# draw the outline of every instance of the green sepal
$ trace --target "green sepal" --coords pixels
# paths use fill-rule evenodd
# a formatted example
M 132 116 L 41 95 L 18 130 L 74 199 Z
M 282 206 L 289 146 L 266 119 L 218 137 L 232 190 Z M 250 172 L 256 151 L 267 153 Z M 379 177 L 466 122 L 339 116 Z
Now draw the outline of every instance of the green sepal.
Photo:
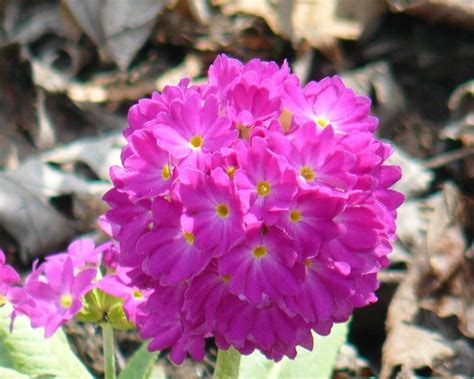
M 134 328 L 134 324 L 127 319 L 123 307 L 124 302 L 121 298 L 108 294 L 97 288 L 95 288 L 87 293 L 84 297 L 83 301 L 84 305 L 80 312 L 76 316 L 77 319 L 84 322 L 91 322 L 97 324 L 108 323 L 115 329 L 125 330 Z
M 136 326 L 132 322 L 128 321 L 123 308 L 123 300 L 122 303 L 112 306 L 109 311 L 107 322 L 112 325 L 113 329 L 126 330 L 132 329 Z
M 104 311 L 105 307 L 102 306 L 103 302 L 100 298 L 102 297 L 98 289 L 93 289 L 86 294 L 83 298 L 83 306 L 79 313 L 75 317 L 79 320 L 83 322 L 89 322 L 93 323 L 98 324 L 104 321 Z

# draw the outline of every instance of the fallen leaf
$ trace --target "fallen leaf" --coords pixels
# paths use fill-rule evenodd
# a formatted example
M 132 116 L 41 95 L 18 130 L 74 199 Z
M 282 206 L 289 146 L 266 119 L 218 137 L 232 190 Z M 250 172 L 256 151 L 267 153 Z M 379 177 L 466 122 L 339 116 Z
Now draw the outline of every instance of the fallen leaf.
M 39 86 L 52 93 L 66 93 L 69 98 L 75 102 L 84 103 L 90 102 L 95 103 L 133 101 L 145 96 L 149 96 L 153 91 L 160 90 L 166 85 L 177 84 L 180 79 L 185 76 L 193 78 L 197 77 L 202 71 L 202 62 L 195 54 L 188 54 L 181 64 L 159 74 L 148 75 L 140 78 L 130 83 L 125 83 L 118 81 L 116 73 L 110 74 L 111 80 L 104 84 L 104 77 L 99 75 L 86 82 L 81 82 L 70 78 L 41 61 L 33 59 L 31 62 L 32 67 L 33 81 Z M 133 72 L 129 74 L 133 77 Z
M 337 375 L 338 370 L 343 372 L 350 377 L 362 377 L 373 376 L 374 374 L 370 368 L 370 364 L 367 360 L 360 356 L 355 346 L 349 343 L 345 343 L 341 348 L 338 355 L 335 367 L 335 375 L 333 375 L 333 378 L 340 378 Z
M 102 195 L 110 188 L 108 173 L 109 167 L 120 162 L 120 152 L 123 142 L 122 138 L 118 133 L 107 137 L 84 138 L 66 146 L 57 148 L 25 160 L 17 169 L 0 172 L 0 226 L 10 234 L 18 244 L 22 261 L 26 262 L 37 256 L 51 252 L 60 247 L 78 233 L 96 227 L 96 218 L 105 211 L 105 205 L 101 200 Z M 97 180 L 80 175 L 73 169 L 79 164 L 85 164 Z M 58 210 L 53 206 L 55 198 L 70 198 L 70 209 L 62 209 L 60 203 Z
M 427 219 L 427 205 L 425 200 L 415 199 L 407 199 L 400 207 L 397 211 L 397 237 L 410 251 L 424 247 L 426 240 L 426 235 L 429 223 L 429 219 Z
M 474 290 L 471 284 L 474 279 L 474 266 L 472 262 L 472 251 L 467 252 L 467 242 L 464 234 L 463 215 L 464 208 L 461 195 L 454 185 L 447 183 L 444 187 L 442 196 L 438 197 L 433 205 L 433 213 L 427 235 L 428 268 L 420 285 L 421 307 L 428 309 L 443 318 L 454 316 L 458 319 L 460 332 L 469 337 L 474 337 Z
M 192 54 L 188 54 L 183 62 L 175 67 L 167 71 L 162 75 L 155 81 L 155 85 L 158 90 L 162 90 L 166 85 L 174 85 L 178 83 L 180 79 L 184 77 L 188 77 L 192 78 L 198 76 L 202 70 L 202 61 L 196 56 Z
M 313 46 L 320 48 L 333 45 L 336 39 L 358 39 L 367 24 L 382 13 L 385 8 L 384 2 L 377 0 L 266 0 L 259 1 L 249 0 L 213 0 L 214 4 L 221 5 L 224 12 L 232 15 L 240 12 L 262 17 L 274 32 L 295 43 L 305 40 Z
M 5 42 L 9 44 L 14 43 L 25 44 L 33 42 L 37 40 L 42 36 L 48 33 L 59 35 L 63 35 L 63 26 L 60 21 L 59 12 L 59 8 L 57 4 L 44 2 L 8 2 L 4 8 L 4 18 L 3 23 L 5 27 L 7 38 Z
M 344 72 L 341 75 L 346 85 L 351 88 L 358 94 L 373 97 L 373 110 L 380 122 L 379 130 L 393 127 L 393 121 L 398 116 L 406 109 L 406 104 L 404 95 L 400 84 L 398 83 L 390 65 L 387 61 L 378 61 L 357 69 Z
M 152 30 L 157 16 L 166 4 L 167 0 L 143 0 L 139 1 L 127 0 L 64 0 L 66 4 L 77 21 L 84 31 L 98 47 L 103 49 L 118 66 L 121 70 L 125 71 L 138 51 L 142 47 Z
M 37 151 L 37 140 L 39 132 L 36 117 L 35 105 L 36 99 L 34 86 L 29 75 L 30 71 L 30 67 L 29 63 L 22 59 L 20 49 L 16 46 L 0 49 L 0 167 L 12 168 L 18 165 L 20 157 L 24 157 Z
M 86 137 L 63 147 L 59 147 L 44 154 L 41 159 L 58 164 L 71 164 L 79 162 L 85 163 L 94 173 L 99 178 L 108 182 L 109 178 L 109 170 L 111 166 L 116 165 L 120 163 L 120 153 L 124 143 L 124 139 L 118 132 L 107 136 L 99 137 Z
M 21 182 L 22 187 L 38 196 L 45 198 L 55 197 L 72 193 L 84 193 L 93 194 L 100 196 L 102 191 L 108 188 L 107 183 L 89 181 L 74 174 L 60 169 L 51 165 L 41 156 L 37 156 L 28 159 L 20 165 L 17 169 L 4 172 L 3 175 L 17 182 Z M 55 162 L 51 159 L 50 162 Z
M 57 248 L 66 241 L 74 236 L 75 230 L 73 223 L 34 193 L 23 187 L 21 183 L 14 179 L 10 178 L 4 174 L 0 174 L 0 226 L 6 231 L 17 241 L 21 260 L 26 263 L 36 256 L 52 251 Z
M 207 24 L 209 21 L 211 16 L 210 14 L 210 10 L 206 0 L 187 0 L 187 3 L 190 10 L 195 19 L 199 21 L 202 24 Z
M 38 95 L 37 108 L 37 119 L 38 127 L 37 146 L 41 149 L 51 148 L 55 145 L 56 139 L 55 132 L 55 128 L 51 119 L 49 115 L 46 104 L 46 96 L 43 89 L 39 88 L 37 91 Z
M 404 280 L 399 286 L 390 304 L 386 321 L 387 337 L 382 348 L 382 366 L 379 378 L 385 379 L 393 377 L 398 366 L 403 371 L 411 373 L 418 368 L 429 367 L 435 371 L 439 362 L 447 361 L 455 356 L 455 348 L 436 331 L 428 330 L 416 324 L 416 317 L 419 310 L 416 289 L 420 280 L 420 273 L 423 269 L 423 262 L 422 257 L 418 256 L 417 260 L 412 264 L 407 273 Z
M 436 303 L 436 299 L 447 300 L 437 298 L 434 294 L 445 293 L 446 288 L 451 288 L 459 270 L 470 272 L 470 281 L 472 282 L 473 265 L 464 260 L 465 242 L 460 226 L 459 207 L 459 193 L 453 184 L 446 184 L 442 191 L 424 200 L 425 206 L 412 201 L 412 206 L 418 208 L 415 220 L 410 219 L 410 215 L 401 212 L 399 220 L 403 223 L 420 219 L 426 227 L 424 242 L 420 247 L 419 241 L 412 251 L 414 257 L 390 304 L 386 321 L 387 336 L 382 351 L 382 366 L 380 377 L 385 378 L 395 377 L 397 373 L 403 377 L 415 377 L 417 369 L 428 369 L 434 375 L 449 377 L 456 375 L 473 376 L 474 368 L 467 357 L 472 356 L 473 352 L 454 324 L 448 319 L 443 318 L 453 314 L 439 312 L 440 303 Z M 472 322 L 474 311 L 447 301 L 445 310 L 451 307 L 458 306 L 457 310 L 465 313 L 464 317 Z M 464 292 L 474 292 L 467 280 L 463 282 Z M 451 293 L 453 300 L 458 301 L 464 297 L 459 293 Z M 429 311 L 429 309 L 441 316 L 433 324 L 432 319 L 437 316 Z
M 389 164 L 401 166 L 402 172 L 402 179 L 394 185 L 394 189 L 403 193 L 407 197 L 413 197 L 422 192 L 428 189 L 434 177 L 433 173 L 429 170 L 425 169 L 421 161 L 410 156 L 397 147 L 394 152 L 387 162 Z
M 460 140 L 466 147 L 474 146 L 474 80 L 471 80 L 457 87 L 450 97 L 448 102 L 448 106 L 451 112 L 450 120 L 441 132 L 440 137 L 455 140 Z
M 418 15 L 433 21 L 438 21 L 449 23 L 458 26 L 463 26 L 467 28 L 472 29 L 474 22 L 474 2 L 471 0 L 447 0 L 443 1 L 437 0 L 389 0 L 388 2 L 392 10 L 399 12 L 406 12 L 410 14 Z
M 442 196 L 436 198 L 433 204 L 433 210 L 427 232 L 427 251 L 429 267 L 429 276 L 433 278 L 432 286 L 431 290 L 435 290 L 445 283 L 464 261 L 464 254 L 467 248 L 461 221 L 462 205 L 459 192 L 456 187 L 448 182 L 444 185 Z

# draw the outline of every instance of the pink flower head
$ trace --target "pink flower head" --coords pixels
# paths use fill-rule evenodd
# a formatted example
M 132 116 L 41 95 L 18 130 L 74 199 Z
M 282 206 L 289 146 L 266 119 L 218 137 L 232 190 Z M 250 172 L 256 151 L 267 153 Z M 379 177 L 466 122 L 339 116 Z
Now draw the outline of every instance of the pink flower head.
M 80 271 L 87 268 L 97 268 L 99 264 L 101 257 L 101 249 L 96 249 L 94 241 L 90 239 L 84 238 L 76 240 L 69 244 L 67 251 L 64 255 L 65 258 L 68 257 L 70 258 L 76 271 Z M 56 259 L 60 256 L 63 256 L 63 254 L 58 254 L 51 256 L 47 257 L 47 259 Z
M 335 138 L 333 129 L 330 125 L 318 133 L 312 122 L 307 122 L 300 127 L 289 137 L 279 133 L 272 133 L 269 138 L 272 147 L 277 153 L 286 157 L 296 172 L 301 187 L 325 186 L 329 186 L 336 189 L 348 190 L 354 186 L 357 180 L 357 176 L 350 172 L 355 165 L 356 161 L 355 156 L 340 146 Z
M 153 131 L 158 145 L 176 159 L 180 159 L 187 158 L 182 161 L 192 166 L 200 168 L 205 154 L 218 150 L 223 147 L 227 147 L 237 138 L 237 130 L 233 129 L 228 116 L 220 116 L 218 99 L 213 94 L 205 98 L 196 93 L 184 100 L 176 99 L 171 102 L 169 112 L 165 112 L 161 113 L 158 119 L 158 125 Z
M 282 95 L 283 87 L 287 85 L 299 85 L 299 80 L 296 75 L 292 74 L 286 61 L 280 66 L 274 62 L 263 62 L 258 59 L 252 59 L 243 67 L 242 74 L 243 78 L 249 83 L 255 85 L 268 88 L 271 93 L 271 98 L 274 95 Z
M 124 167 L 112 166 L 111 173 L 112 180 L 117 184 L 120 183 L 120 187 L 135 195 L 133 196 L 138 199 L 168 194 L 171 190 L 174 174 L 174 168 L 170 154 L 158 146 L 156 140 L 151 132 L 147 130 L 139 130 L 130 137 L 130 145 L 129 153 L 122 156 Z
M 96 249 L 100 251 L 101 255 L 102 253 L 102 258 L 101 262 L 104 268 L 108 271 L 115 271 L 119 266 L 119 250 L 117 246 L 112 242 L 108 242 L 101 245 Z
M 178 195 L 184 207 L 184 216 L 187 222 L 192 223 L 197 245 L 201 245 L 204 250 L 215 251 L 215 255 L 221 255 L 229 249 L 242 235 L 244 229 L 242 205 L 239 197 L 228 175 L 219 167 L 210 172 L 208 176 L 201 171 L 187 170 L 182 176 L 182 183 L 178 190 Z
M 331 124 L 337 132 L 344 133 L 350 133 L 354 131 L 361 131 L 374 132 L 378 124 L 378 119 L 369 115 L 371 102 L 367 97 L 360 96 L 356 96 L 353 91 L 345 86 L 340 77 L 335 76 L 331 78 L 325 78 L 319 82 L 311 82 L 302 89 L 297 85 L 288 84 L 285 88 L 286 92 L 287 108 L 296 116 L 303 119 L 311 119 L 319 128 L 323 128 Z
M 110 170 L 114 188 L 103 197 L 111 208 L 100 220 L 102 228 L 116 241 L 119 248 L 119 263 L 127 266 L 127 284 L 148 295 L 135 309 L 135 321 L 143 338 L 151 338 L 149 350 L 170 349 L 170 358 L 180 364 L 188 354 L 195 359 L 203 359 L 206 338 L 214 338 L 219 349 L 234 347 L 244 355 L 258 349 L 270 359 L 295 358 L 297 346 L 313 349 L 311 330 L 326 336 L 335 322 L 345 322 L 355 307 L 362 307 L 376 300 L 377 272 L 387 264 L 396 228 L 396 211 L 404 197 L 390 188 L 400 177 L 400 168 L 384 164 L 393 149 L 373 136 L 378 120 L 370 114 L 370 99 L 355 94 L 336 76 L 302 86 L 286 62 L 281 66 L 255 59 L 245 64 L 221 54 L 210 67 L 207 82 L 194 87 L 184 81 L 135 104 L 129 112 L 129 127 L 124 134 L 128 142 L 122 153 L 122 166 Z M 104 279 L 101 285 L 120 292 L 116 276 Z
M 287 160 L 282 157 L 275 154 L 268 148 L 268 144 L 266 140 L 259 137 L 254 137 L 250 146 L 246 144 L 242 143 L 236 146 L 237 156 L 239 167 L 235 174 L 235 182 L 240 196 L 245 206 L 248 210 L 248 218 L 249 222 L 254 222 L 262 220 L 271 225 L 278 216 L 279 212 L 287 210 L 290 202 L 297 190 L 295 173 L 288 165 Z
M 130 108 L 128 115 L 128 128 L 124 130 L 124 136 L 127 137 L 133 134 L 136 130 L 143 129 L 153 129 L 156 125 L 156 117 L 162 112 L 167 112 L 171 101 L 177 98 L 184 99 L 196 91 L 193 89 L 188 87 L 190 80 L 186 78 L 181 80 L 177 86 L 169 86 L 165 87 L 162 93 L 153 92 L 151 99 L 142 99 L 136 104 Z
M 272 118 L 278 117 L 281 111 L 281 101 L 280 97 L 276 97 L 270 98 L 270 91 L 264 87 L 259 87 L 242 82 L 235 85 L 227 94 L 227 98 L 229 102 L 229 113 L 235 123 L 242 128 L 249 128 L 263 123 Z
M 13 294 L 12 292 L 15 285 L 17 285 L 20 281 L 20 277 L 13 267 L 7 264 L 3 250 L 0 249 L 0 306 L 4 305 L 7 301 L 11 301 Z
M 24 292 L 30 301 L 15 308 L 17 313 L 24 314 L 30 318 L 33 327 L 45 327 L 45 337 L 50 337 L 58 328 L 76 315 L 82 307 L 81 297 L 92 288 L 92 283 L 96 276 L 97 269 L 86 269 L 76 274 L 74 272 L 74 266 L 71 258 L 67 257 L 65 260 L 55 259 L 48 260 L 38 267 L 34 267 L 32 274 L 26 279 L 24 287 Z
M 323 189 L 319 190 L 315 189 L 309 190 L 301 190 L 294 198 L 286 212 L 282 213 L 279 224 L 293 240 L 301 261 L 308 257 L 317 255 L 322 242 L 334 239 L 340 235 L 340 229 L 334 218 L 339 215 L 343 208 L 346 200 L 343 196 L 339 197 L 329 191 Z
M 105 194 L 104 199 L 112 208 L 105 216 L 99 219 L 99 223 L 103 230 L 111 237 L 115 238 L 120 243 L 120 249 L 122 253 L 119 258 L 119 262 L 125 266 L 136 265 L 142 262 L 145 257 L 136 250 L 136 244 L 145 232 L 149 231 L 149 226 L 152 221 L 151 208 L 151 199 L 147 199 L 132 202 L 125 193 L 114 188 Z
M 266 301 L 267 297 L 276 302 L 284 294 L 296 294 L 299 289 L 299 282 L 301 278 L 303 265 L 296 263 L 297 255 L 291 242 L 282 231 L 275 227 L 270 227 L 266 232 L 259 227 L 254 227 L 247 232 L 240 242 L 227 252 L 219 261 L 219 270 L 221 274 L 229 276 L 229 290 L 236 295 L 244 296 L 252 304 L 259 305 Z
M 191 278 L 203 270 L 216 253 L 203 249 L 205 241 L 196 240 L 196 233 L 193 222 L 182 217 L 183 211 L 180 203 L 157 198 L 153 204 L 153 218 L 154 228 L 143 235 L 137 243 L 137 248 L 145 258 L 142 264 L 142 268 L 145 274 L 160 281 L 161 285 L 172 285 Z
M 209 87 L 217 93 L 219 98 L 222 99 L 224 98 L 227 91 L 231 86 L 233 82 L 238 80 L 238 78 L 242 72 L 244 65 L 239 61 L 235 59 L 229 58 L 224 55 L 219 55 L 216 59 L 213 64 L 209 68 L 208 74 L 209 80 Z

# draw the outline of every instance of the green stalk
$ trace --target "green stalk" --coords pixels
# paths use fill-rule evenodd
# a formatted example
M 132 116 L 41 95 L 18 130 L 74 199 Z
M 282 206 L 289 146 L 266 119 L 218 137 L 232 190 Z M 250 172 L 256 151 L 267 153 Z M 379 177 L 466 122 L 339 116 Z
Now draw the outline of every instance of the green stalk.
M 103 343 L 104 367 L 104 379 L 116 379 L 115 366 L 115 358 L 114 337 L 114 333 L 113 328 L 109 323 L 104 323 L 100 326 L 102 327 Z
M 241 359 L 240 353 L 232 347 L 225 351 L 223 350 L 218 350 L 216 365 L 213 378 L 216 379 L 238 379 L 239 375 L 240 357 Z

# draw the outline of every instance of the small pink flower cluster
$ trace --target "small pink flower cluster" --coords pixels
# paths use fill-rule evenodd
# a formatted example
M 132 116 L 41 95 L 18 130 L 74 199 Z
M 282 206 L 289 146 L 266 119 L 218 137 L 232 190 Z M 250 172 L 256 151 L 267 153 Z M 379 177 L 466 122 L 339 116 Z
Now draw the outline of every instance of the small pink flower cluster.
M 377 119 L 369 115 L 371 101 L 346 88 L 338 76 L 301 86 L 285 62 L 280 68 L 276 63 L 253 60 L 245 64 L 221 54 L 210 68 L 207 83 L 192 87 L 185 78 L 176 86 L 170 86 L 133 106 L 129 113 L 129 126 L 124 133 L 128 143 L 122 153 L 122 167 L 113 167 L 110 174 L 115 187 L 103 198 L 112 208 L 101 220 L 102 226 L 120 245 L 120 263 L 130 267 L 134 285 L 153 291 L 144 306 L 145 314 L 137 320 L 143 338 L 151 338 L 150 350 L 171 348 L 171 360 L 180 364 L 188 352 L 195 359 L 203 359 L 205 338 L 213 337 L 220 349 L 234 347 L 245 355 L 258 348 L 269 358 L 295 357 L 297 344 L 312 349 L 311 329 L 322 335 L 328 334 L 334 322 L 346 322 L 354 307 L 362 307 L 376 300 L 377 272 L 388 264 L 387 256 L 394 238 L 396 210 L 403 200 L 402 195 L 388 188 L 400 178 L 400 168 L 383 164 L 392 151 L 391 146 L 374 138 Z
M 42 264 L 34 263 L 31 274 L 26 277 L 24 284 L 20 286 L 20 278 L 13 268 L 5 263 L 5 257 L 0 249 L 0 306 L 10 302 L 13 308 L 13 319 L 19 315 L 26 315 L 30 320 L 33 328 L 44 327 L 46 337 L 52 336 L 58 328 L 74 317 L 84 308 L 84 296 L 97 288 L 108 294 L 116 297 L 119 302 L 123 302 L 123 308 L 130 322 L 134 323 L 137 317 L 139 305 L 145 300 L 145 296 L 135 296 L 138 290 L 130 285 L 130 280 L 127 275 L 128 270 L 117 265 L 118 249 L 111 243 L 106 243 L 96 248 L 93 241 L 89 239 L 75 240 L 69 246 L 67 252 L 48 256 Z M 99 271 L 99 266 L 101 262 L 108 272 L 103 278 Z
M 14 301 L 19 297 L 17 285 L 20 283 L 20 277 L 13 267 L 6 264 L 5 256 L 3 250 L 0 249 L 0 306 L 10 303 Z

